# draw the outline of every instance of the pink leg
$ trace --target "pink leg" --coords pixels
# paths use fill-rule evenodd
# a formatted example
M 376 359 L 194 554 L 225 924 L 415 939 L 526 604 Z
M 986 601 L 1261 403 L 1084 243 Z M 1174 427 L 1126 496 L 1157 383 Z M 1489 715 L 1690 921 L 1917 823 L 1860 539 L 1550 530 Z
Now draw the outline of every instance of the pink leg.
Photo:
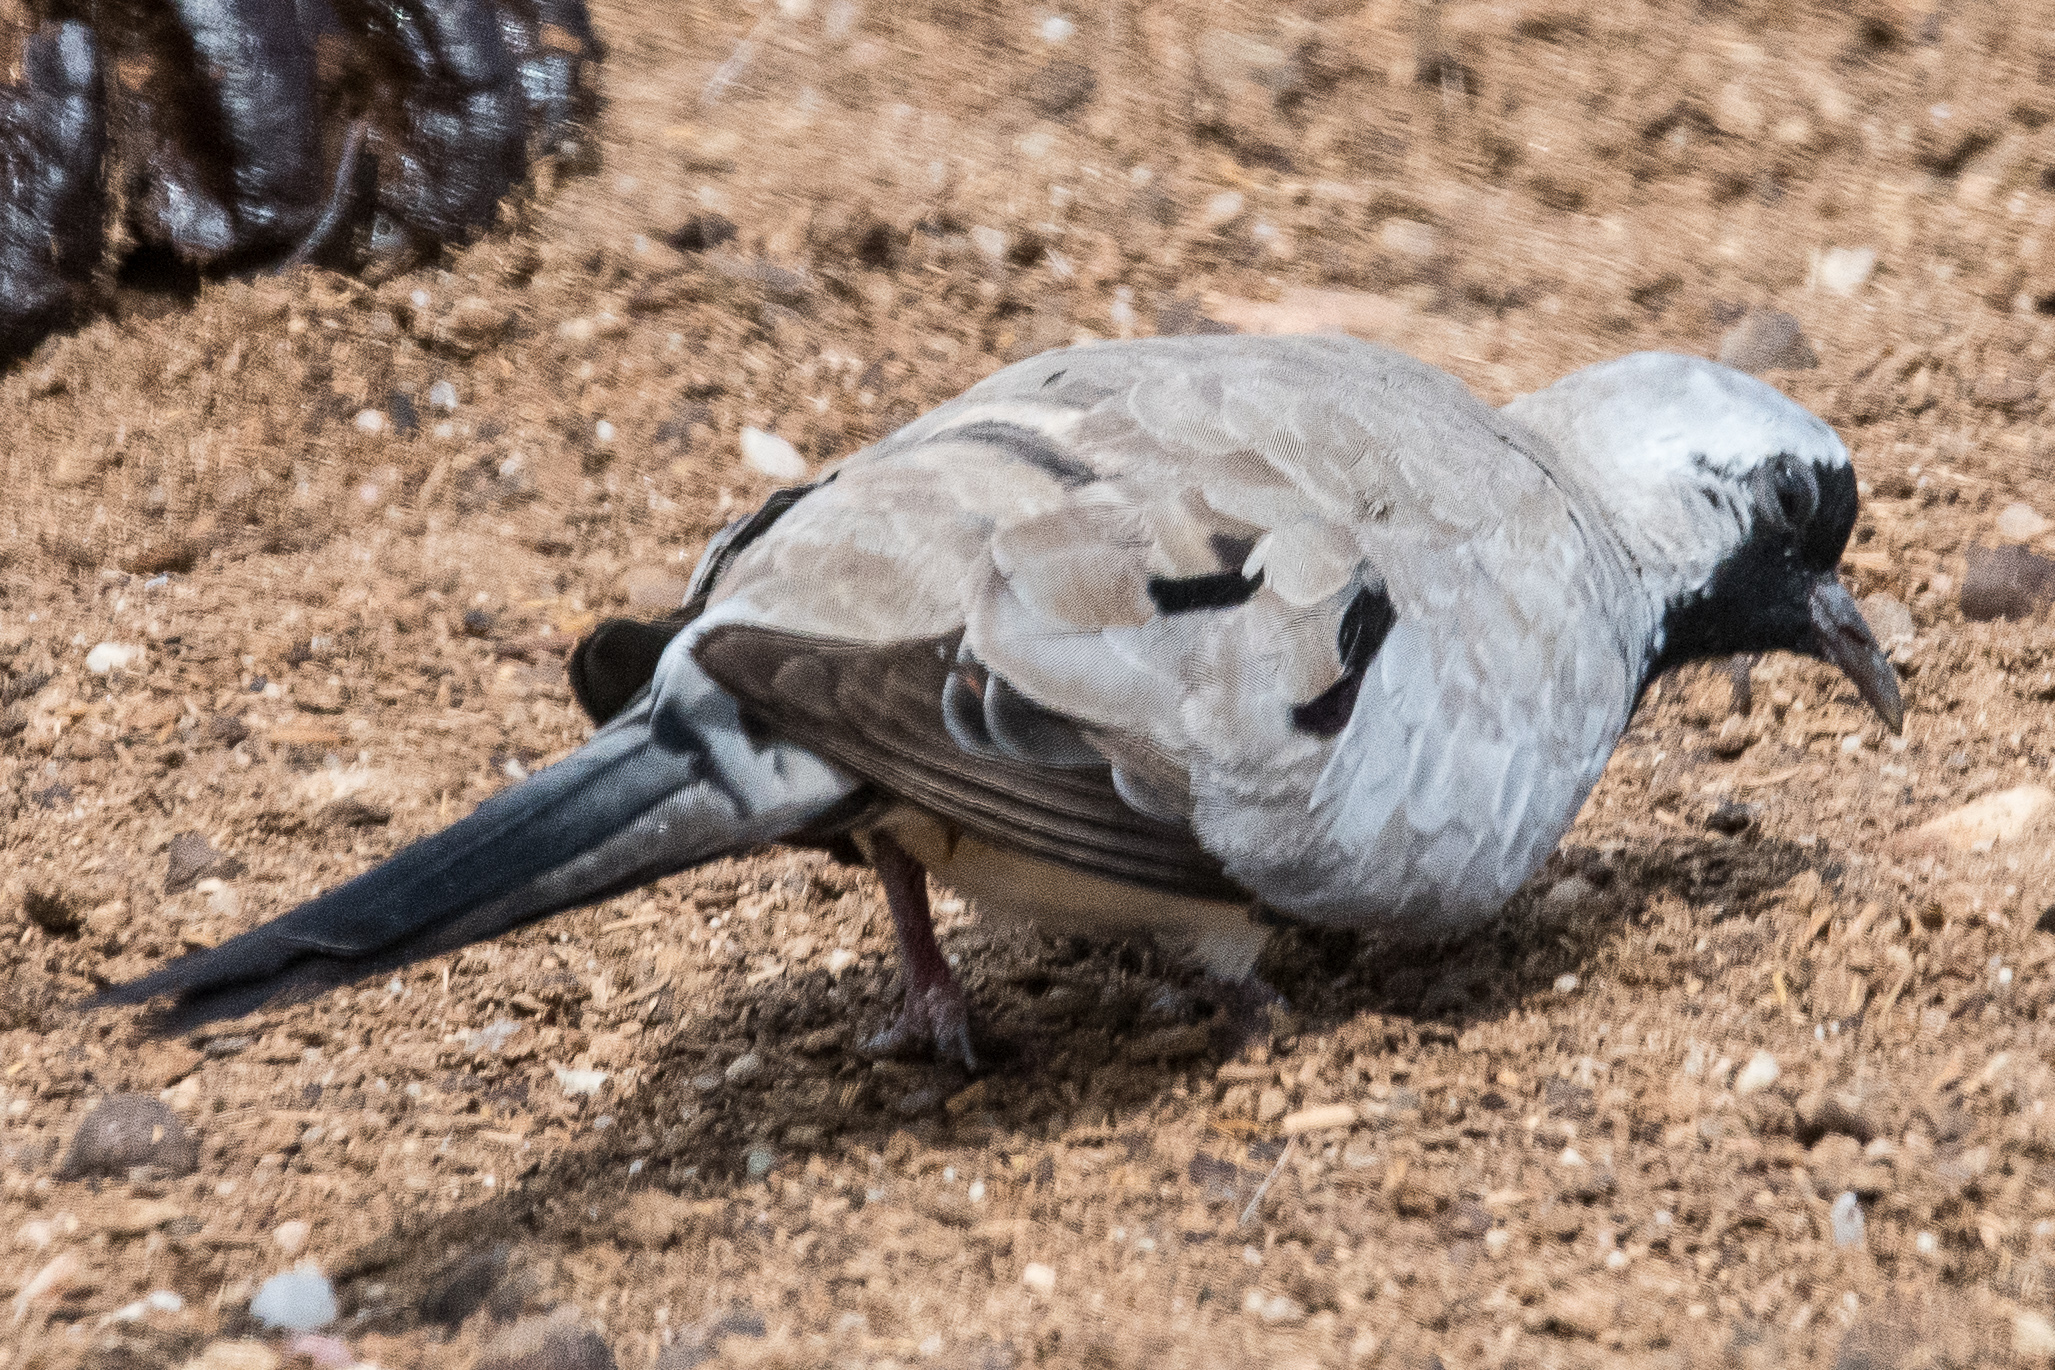
M 878 1054 L 895 1054 L 924 1049 L 959 1058 L 972 1072 L 978 1068 L 970 1040 L 966 997 L 940 948 L 932 926 L 924 867 L 886 834 L 876 833 L 871 837 L 873 863 L 883 885 L 895 927 L 905 988 L 904 1002 L 895 1024 L 867 1042 L 867 1049 Z

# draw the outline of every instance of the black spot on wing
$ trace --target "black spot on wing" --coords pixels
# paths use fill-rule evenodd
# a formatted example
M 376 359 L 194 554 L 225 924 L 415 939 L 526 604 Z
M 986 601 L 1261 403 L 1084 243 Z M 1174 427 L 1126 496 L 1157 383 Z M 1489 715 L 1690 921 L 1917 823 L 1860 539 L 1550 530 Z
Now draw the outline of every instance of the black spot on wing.
M 1339 735 L 1350 719 L 1368 667 L 1395 621 L 1395 612 L 1383 588 L 1362 587 L 1357 592 L 1344 612 L 1336 640 L 1343 667 L 1341 676 L 1329 688 L 1311 700 L 1292 709 L 1292 722 L 1298 729 L 1324 738 Z
M 1065 453 L 1044 435 L 1024 425 L 989 419 L 964 425 L 937 435 L 936 441 L 954 440 L 986 443 L 999 448 L 1012 458 L 1041 470 L 1057 479 L 1065 488 L 1074 489 L 1095 482 L 1099 476 L 1091 467 Z
M 1261 571 L 1254 578 L 1245 578 L 1236 570 L 1223 571 L 1179 578 L 1151 577 L 1147 584 L 1147 591 L 1157 610 L 1166 614 L 1233 608 L 1247 602 L 1263 584 Z

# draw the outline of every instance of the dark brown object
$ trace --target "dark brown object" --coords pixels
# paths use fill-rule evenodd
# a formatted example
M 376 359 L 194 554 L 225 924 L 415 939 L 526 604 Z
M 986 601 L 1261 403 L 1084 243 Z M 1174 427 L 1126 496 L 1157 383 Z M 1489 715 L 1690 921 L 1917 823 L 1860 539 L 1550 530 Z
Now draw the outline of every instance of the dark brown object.
M 118 1094 L 100 1101 L 81 1122 L 57 1177 L 63 1180 L 95 1176 L 122 1178 L 139 1169 L 167 1177 L 187 1176 L 197 1168 L 199 1144 L 172 1110 L 158 1099 L 138 1094 Z
M 28 921 L 44 931 L 54 935 L 67 936 L 77 932 L 82 922 L 80 915 L 70 902 L 58 894 L 42 890 L 30 889 L 23 894 L 23 912 Z
M 1975 622 L 2001 618 L 2013 620 L 2029 617 L 2055 597 L 2055 562 L 2013 544 L 1994 548 L 1972 547 L 1967 551 L 1967 571 L 1960 593 L 1960 605 L 1965 617 Z
M 168 863 L 164 889 L 167 894 L 181 891 L 190 887 L 202 878 L 211 875 L 230 878 L 244 870 L 244 864 L 231 855 L 219 851 L 201 834 L 188 832 L 173 836 L 168 847 Z

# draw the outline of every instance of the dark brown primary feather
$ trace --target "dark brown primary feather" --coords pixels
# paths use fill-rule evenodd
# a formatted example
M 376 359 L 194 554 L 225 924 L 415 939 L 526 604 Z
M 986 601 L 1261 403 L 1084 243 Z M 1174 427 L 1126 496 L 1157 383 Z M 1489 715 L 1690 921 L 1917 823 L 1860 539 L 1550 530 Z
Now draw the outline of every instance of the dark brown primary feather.
M 1162 822 L 1133 810 L 1115 791 L 1109 766 L 1040 765 L 999 755 L 966 753 L 945 727 L 942 699 L 950 673 L 957 665 L 960 636 L 879 645 L 839 641 L 735 623 L 713 628 L 694 646 L 697 662 L 717 683 L 741 700 L 753 724 L 816 752 L 887 792 L 946 819 L 984 841 L 1098 876 L 1196 897 L 1246 899 L 1185 825 Z

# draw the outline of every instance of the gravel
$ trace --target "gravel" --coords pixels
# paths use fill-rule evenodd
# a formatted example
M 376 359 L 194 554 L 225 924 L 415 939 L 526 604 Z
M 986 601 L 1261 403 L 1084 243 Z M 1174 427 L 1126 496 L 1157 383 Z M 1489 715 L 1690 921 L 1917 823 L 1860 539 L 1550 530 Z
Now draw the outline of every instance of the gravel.
M 340 1313 L 335 1292 L 329 1280 L 317 1267 L 303 1265 L 270 1277 L 259 1288 L 249 1307 L 250 1316 L 266 1328 L 289 1331 L 316 1331 L 333 1323 Z

